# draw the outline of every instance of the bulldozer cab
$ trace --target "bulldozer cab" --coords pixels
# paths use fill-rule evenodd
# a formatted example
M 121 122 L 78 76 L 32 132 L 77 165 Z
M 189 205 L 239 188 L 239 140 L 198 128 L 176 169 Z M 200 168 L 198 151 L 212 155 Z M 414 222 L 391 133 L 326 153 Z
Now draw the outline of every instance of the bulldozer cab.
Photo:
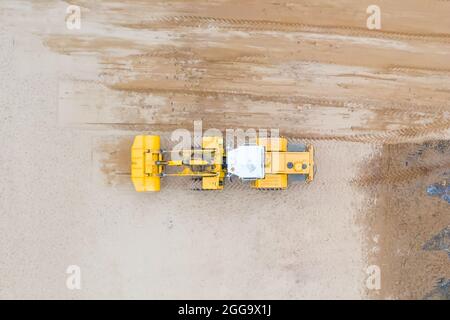
M 252 180 L 265 178 L 264 177 L 265 150 L 263 146 L 251 145 L 244 145 L 235 149 L 228 151 L 227 158 L 227 172 L 231 175 L 235 175 L 244 180 Z

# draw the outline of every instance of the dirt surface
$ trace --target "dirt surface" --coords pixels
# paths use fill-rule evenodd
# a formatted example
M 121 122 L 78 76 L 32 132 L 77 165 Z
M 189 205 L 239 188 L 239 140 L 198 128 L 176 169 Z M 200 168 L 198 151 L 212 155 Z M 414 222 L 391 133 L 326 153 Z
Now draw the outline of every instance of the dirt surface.
M 374 196 L 364 217 L 368 230 L 368 243 L 369 261 L 373 264 L 379 265 L 382 271 L 382 283 L 380 292 L 370 292 L 371 297 L 399 298 L 404 299 L 425 299 L 438 285 L 441 278 L 445 280 L 450 278 L 450 259 L 448 243 L 450 239 L 444 231 L 450 226 L 449 207 L 448 203 L 438 197 L 430 197 L 426 192 L 427 186 L 450 179 L 450 141 L 442 141 L 426 142 L 422 144 L 408 144 L 384 145 L 379 154 L 370 161 L 369 169 L 364 168 L 364 173 L 355 181 Z M 448 298 L 448 287 L 446 292 L 433 296 L 436 298 Z M 439 236 L 440 243 L 436 245 L 432 240 Z
M 450 1 L 378 1 L 382 14 L 382 30 L 368 30 L 366 9 L 373 1 L 160 1 L 4 1 L 0 2 L 0 116 L 2 136 L 0 170 L 1 232 L 0 297 L 61 298 L 406 298 L 442 297 L 449 277 L 450 260 L 445 250 L 424 250 L 424 245 L 450 225 L 449 206 L 442 199 L 426 196 L 426 186 L 444 179 L 450 170 L 448 142 L 450 138 Z M 203 129 L 277 129 L 290 140 L 311 142 L 316 147 L 317 179 L 311 184 L 273 193 L 252 191 L 237 183 L 218 193 L 191 192 L 188 181 L 166 181 L 160 194 L 136 194 L 129 180 L 129 151 L 134 134 L 161 134 L 167 142 L 173 129 L 182 128 L 192 129 L 194 120 L 202 120 Z M 65 285 L 67 265 L 78 264 L 83 273 L 83 290 L 68 290 Z M 366 267 L 377 264 L 381 270 L 381 290 L 366 289 Z M 68 30 L 66 24 L 68 4 L 81 6 L 81 30 Z

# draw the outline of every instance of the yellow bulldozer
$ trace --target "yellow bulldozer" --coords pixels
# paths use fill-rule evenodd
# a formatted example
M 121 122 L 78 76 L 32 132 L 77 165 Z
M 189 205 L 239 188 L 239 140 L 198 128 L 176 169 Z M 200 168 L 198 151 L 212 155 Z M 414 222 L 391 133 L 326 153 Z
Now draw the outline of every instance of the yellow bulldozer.
M 288 183 L 300 181 L 311 182 L 314 178 L 314 150 L 312 145 L 288 143 L 287 138 L 257 138 L 255 144 L 247 144 L 228 150 L 224 148 L 223 138 L 218 136 L 208 136 L 202 137 L 201 146 L 177 151 L 178 157 L 173 160 L 172 151 L 161 150 L 161 141 L 160 136 L 152 135 L 138 135 L 134 139 L 131 151 L 131 178 L 137 192 L 151 192 L 160 191 L 160 182 L 163 177 L 173 176 L 190 177 L 201 180 L 201 190 L 223 190 L 225 178 L 237 177 L 244 181 L 249 181 L 252 187 L 258 189 L 287 189 Z

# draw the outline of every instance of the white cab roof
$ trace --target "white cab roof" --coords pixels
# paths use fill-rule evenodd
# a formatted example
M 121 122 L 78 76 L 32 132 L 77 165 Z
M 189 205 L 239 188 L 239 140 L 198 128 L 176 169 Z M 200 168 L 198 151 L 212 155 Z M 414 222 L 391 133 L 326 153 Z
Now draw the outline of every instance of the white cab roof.
M 232 150 L 228 151 L 227 156 L 227 172 L 237 176 L 243 179 L 259 179 L 264 178 L 264 161 L 265 151 L 263 146 L 251 145 L 244 145 Z

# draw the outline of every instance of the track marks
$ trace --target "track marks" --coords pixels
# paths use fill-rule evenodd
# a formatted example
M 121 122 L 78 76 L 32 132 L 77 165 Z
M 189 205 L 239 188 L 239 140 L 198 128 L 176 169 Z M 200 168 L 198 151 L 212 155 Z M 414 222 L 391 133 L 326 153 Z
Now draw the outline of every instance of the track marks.
M 304 32 L 324 34 L 334 34 L 395 40 L 413 40 L 428 41 L 450 43 L 450 34 L 446 33 L 414 33 L 390 31 L 378 30 L 370 30 L 363 28 L 341 25 L 329 25 L 331 26 L 306 24 L 293 22 L 287 22 L 268 20 L 260 20 L 238 19 L 188 15 L 172 16 L 155 17 L 140 23 L 119 24 L 123 27 L 138 29 L 153 29 L 159 25 L 168 28 L 173 25 L 185 27 L 213 27 L 245 31 L 268 31 L 297 32 Z
M 400 185 L 404 183 L 408 183 L 425 177 L 437 180 L 444 173 L 450 171 L 450 151 L 449 144 L 450 140 L 443 140 L 439 141 L 428 141 L 424 143 L 410 146 L 409 149 L 414 148 L 413 152 L 410 152 L 402 158 L 402 154 L 398 154 L 399 150 L 404 149 L 404 146 L 400 145 L 394 149 L 391 158 L 385 159 L 385 162 L 376 163 L 372 163 L 372 166 L 378 166 L 377 170 L 369 170 L 370 174 L 361 176 L 351 181 L 357 185 L 365 187 L 379 184 L 386 185 Z

